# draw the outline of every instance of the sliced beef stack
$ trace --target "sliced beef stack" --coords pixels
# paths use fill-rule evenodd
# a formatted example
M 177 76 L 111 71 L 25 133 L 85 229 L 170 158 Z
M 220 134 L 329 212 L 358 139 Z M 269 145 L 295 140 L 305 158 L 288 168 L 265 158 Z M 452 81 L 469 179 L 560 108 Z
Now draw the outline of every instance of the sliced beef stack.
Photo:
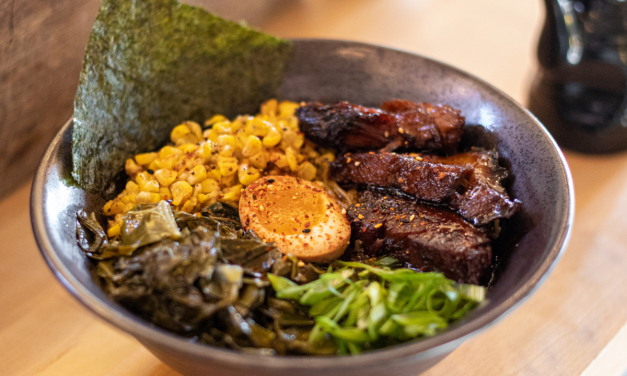
M 501 218 L 509 218 L 521 208 L 520 201 L 510 198 L 502 184 L 508 172 L 498 165 L 498 154 L 494 151 L 475 150 L 455 155 L 462 135 L 465 120 L 457 109 L 444 105 L 434 105 L 403 100 L 393 100 L 382 104 L 381 109 L 365 107 L 342 102 L 334 105 L 311 103 L 301 106 L 297 111 L 301 129 L 310 140 L 322 146 L 335 148 L 342 153 L 330 164 L 329 178 L 344 186 L 369 187 L 367 191 L 361 193 L 361 202 L 349 208 L 347 215 L 352 224 L 352 237 L 361 246 L 345 254 L 345 258 L 358 259 L 392 254 L 411 267 L 427 271 L 438 270 L 458 282 L 485 284 L 490 278 L 492 270 L 492 252 L 487 229 L 492 222 Z M 421 154 L 395 154 L 394 150 Z M 396 194 L 379 193 L 387 190 Z
M 425 271 L 442 271 L 447 278 L 466 283 L 483 284 L 487 283 L 491 275 L 492 254 L 489 237 L 483 232 L 462 219 L 459 215 L 446 208 L 423 205 L 404 198 L 367 191 L 361 195 L 362 203 L 352 205 L 347 211 L 347 217 L 351 222 L 352 239 L 360 241 L 361 249 L 345 256 L 349 258 L 358 259 L 364 257 L 374 257 L 391 254 L 411 267 Z
M 397 100 L 383 103 L 383 109 L 376 109 L 343 102 L 332 105 L 324 105 L 317 103 L 308 103 L 296 110 L 296 115 L 299 119 L 300 128 L 310 140 L 324 147 L 330 147 L 343 151 L 376 150 L 391 151 L 397 148 L 429 150 L 453 153 L 456 149 L 462 135 L 464 120 L 459 111 L 445 105 L 433 105 L 426 103 L 415 103 L 408 101 Z
M 447 205 L 473 224 L 479 226 L 486 225 L 495 219 L 511 217 L 520 207 L 520 201 L 510 198 L 501 184 L 502 180 L 507 177 L 507 171 L 498 165 L 498 154 L 493 151 L 472 151 L 447 157 L 402 155 L 389 153 L 349 153 L 336 159 L 330 166 L 329 178 L 345 185 L 356 184 L 365 184 L 399 189 L 424 202 Z

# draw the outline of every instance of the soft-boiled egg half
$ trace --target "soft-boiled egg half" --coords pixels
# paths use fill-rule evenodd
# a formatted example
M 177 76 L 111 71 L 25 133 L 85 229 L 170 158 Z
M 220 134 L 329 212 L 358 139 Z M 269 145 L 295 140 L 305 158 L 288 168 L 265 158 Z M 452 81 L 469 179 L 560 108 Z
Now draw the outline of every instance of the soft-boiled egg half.
M 290 176 L 267 176 L 256 181 L 246 188 L 241 197 L 239 205 L 240 218 L 245 230 L 251 229 L 266 242 L 274 242 L 281 252 L 285 254 L 290 253 L 304 261 L 321 262 L 336 259 L 344 252 L 350 241 L 350 224 L 342 211 L 342 207 L 329 196 L 322 187 L 315 183 Z

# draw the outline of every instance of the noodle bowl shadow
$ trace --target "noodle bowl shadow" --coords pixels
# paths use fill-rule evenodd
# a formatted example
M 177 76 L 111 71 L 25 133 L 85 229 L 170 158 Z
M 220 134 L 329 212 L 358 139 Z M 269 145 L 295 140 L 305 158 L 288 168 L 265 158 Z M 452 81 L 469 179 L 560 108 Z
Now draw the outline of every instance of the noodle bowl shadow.
M 92 278 L 86 258 L 76 244 L 76 210 L 98 211 L 104 203 L 103 199 L 67 184 L 71 169 L 72 122 L 68 121 L 54 139 L 43 156 L 34 180 L 31 195 L 31 221 L 36 240 L 43 256 L 56 277 L 83 305 L 108 322 L 133 336 L 170 367 L 185 375 L 211 375 L 232 376 L 245 374 L 269 376 L 291 375 L 360 376 L 388 374 L 400 375 L 417 375 L 427 370 L 455 349 L 466 339 L 510 312 L 536 289 L 554 266 L 567 245 L 573 223 L 574 197 L 572 180 L 565 160 L 555 142 L 534 116 L 510 98 L 490 85 L 464 72 L 430 59 L 396 50 L 353 42 L 325 40 L 294 40 L 294 52 L 279 93 L 279 99 L 330 102 L 344 100 L 369 106 L 377 106 L 384 101 L 394 98 L 446 104 L 462 110 L 468 124 L 481 124 L 487 132 L 474 134 L 475 142 L 495 145 L 501 156 L 507 161 L 512 175 L 510 193 L 523 202 L 524 213 L 515 216 L 504 224 L 509 239 L 517 239 L 517 245 L 508 249 L 500 265 L 500 275 L 490 287 L 487 302 L 442 333 L 432 337 L 354 356 L 336 357 L 307 357 L 301 356 L 263 357 L 193 343 L 144 321 L 108 298 Z

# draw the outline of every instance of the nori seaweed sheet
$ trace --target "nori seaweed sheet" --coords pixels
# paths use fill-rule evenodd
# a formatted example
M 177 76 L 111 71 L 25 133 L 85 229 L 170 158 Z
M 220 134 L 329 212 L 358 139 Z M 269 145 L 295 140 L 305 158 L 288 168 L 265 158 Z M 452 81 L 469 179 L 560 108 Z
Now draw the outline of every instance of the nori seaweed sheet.
M 175 0 L 103 0 L 88 43 L 75 102 L 73 138 L 73 176 L 81 187 L 90 192 L 110 197 L 113 193 L 114 182 L 122 171 L 126 159 L 137 153 L 155 150 L 166 142 L 173 127 L 186 120 L 202 121 L 216 114 L 223 114 L 230 117 L 246 113 L 254 113 L 261 102 L 274 96 L 282 81 L 283 73 L 291 52 L 290 43 L 213 15 L 202 9 L 179 3 Z

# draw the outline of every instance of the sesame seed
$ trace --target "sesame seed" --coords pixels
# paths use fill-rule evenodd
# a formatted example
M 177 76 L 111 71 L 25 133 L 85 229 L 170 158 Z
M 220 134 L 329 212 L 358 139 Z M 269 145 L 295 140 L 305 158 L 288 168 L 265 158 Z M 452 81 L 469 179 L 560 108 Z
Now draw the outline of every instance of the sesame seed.
M 275 179 L 268 179 L 267 181 L 268 183 L 272 183 L 275 182 Z
M 354 163 L 355 166 L 359 166 L 360 164 L 360 162 L 358 161 Z
M 400 128 L 399 126 L 398 132 L 401 134 L 405 133 L 404 132 L 403 128 Z
M 379 223 L 374 226 L 376 228 L 380 228 L 382 225 L 382 223 Z
M 150 174 L 154 174 L 154 170 L 150 169 L 147 169 L 147 172 Z
M 359 203 L 354 206 L 359 207 L 360 207 L 360 204 Z
M 383 199 L 387 199 L 387 196 L 384 196 Z
M 301 231 L 304 233 L 310 233 L 311 231 L 312 230 L 307 228 Z
M 359 219 L 363 219 L 363 215 L 361 214 L 359 214 L 358 217 Z
M 350 163 L 351 162 L 351 158 L 350 157 L 347 159 L 347 163 Z
M 384 135 L 386 138 L 389 137 L 389 133 L 390 132 L 386 131 L 385 130 Z
M 346 210 L 344 209 L 342 209 L 341 213 L 344 214 L 346 214 Z
M 405 181 L 401 178 L 399 178 L 398 181 L 399 183 L 403 183 Z
M 409 220 L 412 221 L 413 221 L 413 220 L 415 217 L 415 215 L 411 215 Z
M 305 265 L 305 264 L 302 260 L 299 260 L 298 264 L 297 262 L 297 266 L 302 267 L 306 266 Z

